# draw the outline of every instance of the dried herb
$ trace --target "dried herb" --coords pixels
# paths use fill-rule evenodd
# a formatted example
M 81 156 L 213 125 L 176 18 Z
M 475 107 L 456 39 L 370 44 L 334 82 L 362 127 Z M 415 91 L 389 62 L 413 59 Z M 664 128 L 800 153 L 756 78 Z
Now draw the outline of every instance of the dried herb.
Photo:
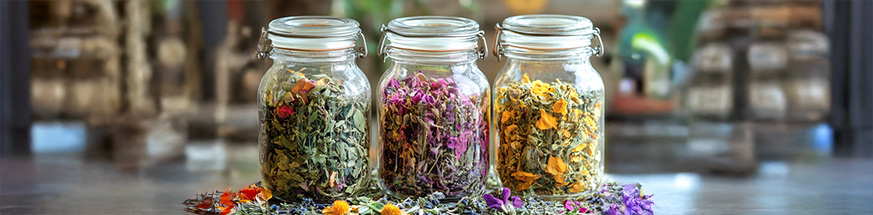
M 488 128 L 489 112 L 487 104 L 481 104 L 488 101 L 477 94 L 467 95 L 461 92 L 463 86 L 459 86 L 452 78 L 428 78 L 421 71 L 417 74 L 400 80 L 392 78 L 387 81 L 382 92 L 382 105 L 380 123 L 381 153 L 379 175 L 387 189 L 409 196 L 423 196 L 435 192 L 443 192 L 449 197 L 465 196 L 481 192 L 484 187 L 489 158 L 488 151 Z
M 466 196 L 457 201 L 444 201 L 445 195 L 437 192 L 421 197 L 411 197 L 403 199 L 385 195 L 381 192 L 366 192 L 354 197 L 347 197 L 330 204 L 320 204 L 306 198 L 293 202 L 268 202 L 269 190 L 263 188 L 260 182 L 242 190 L 259 190 L 254 199 L 248 199 L 248 194 L 218 191 L 198 194 L 194 198 L 183 201 L 187 212 L 199 214 L 217 214 L 222 213 L 238 215 L 293 214 L 323 214 L 327 208 L 329 212 L 336 212 L 338 207 L 347 208 L 350 214 L 368 215 L 387 214 L 426 214 L 430 215 L 449 214 L 537 215 L 548 214 L 556 214 L 579 215 L 583 214 L 634 215 L 653 215 L 653 204 L 652 196 L 641 193 L 641 184 L 618 184 L 613 182 L 603 184 L 600 190 L 591 194 L 556 200 L 545 200 L 529 191 L 525 192 L 523 197 L 510 196 L 506 189 L 496 190 L 492 193 L 480 196 Z M 503 197 L 497 200 L 497 196 Z
M 262 92 L 263 100 L 260 104 L 260 123 L 261 169 L 264 185 L 271 190 L 276 197 L 285 200 L 297 200 L 305 197 L 317 200 L 326 200 L 350 195 L 367 188 L 369 182 L 368 171 L 368 148 L 369 144 L 368 119 L 369 108 L 367 95 L 362 96 L 350 95 L 343 84 L 323 75 L 315 75 L 313 79 L 308 79 L 301 73 L 288 70 L 290 74 L 270 77 Z
M 570 195 L 597 189 L 603 174 L 602 165 L 601 109 L 602 91 L 587 91 L 581 94 L 573 85 L 557 81 L 548 84 L 539 80 L 530 81 L 525 73 L 522 81 L 509 84 L 498 89 L 496 95 L 496 120 L 500 145 L 497 150 L 497 170 L 504 186 L 516 191 L 532 190 L 539 195 Z

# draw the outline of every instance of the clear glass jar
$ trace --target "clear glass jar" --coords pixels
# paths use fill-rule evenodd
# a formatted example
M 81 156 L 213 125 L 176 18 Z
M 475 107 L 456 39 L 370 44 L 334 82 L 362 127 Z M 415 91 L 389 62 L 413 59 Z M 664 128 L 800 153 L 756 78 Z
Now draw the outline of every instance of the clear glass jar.
M 600 76 L 591 65 L 589 59 L 592 54 L 599 56 L 603 52 L 602 43 L 597 47 L 591 47 L 591 39 L 595 37 L 599 40 L 599 29 L 593 27 L 591 21 L 584 17 L 560 15 L 521 15 L 505 19 L 501 27 L 499 23 L 493 54 L 499 58 L 506 56 L 506 63 L 495 79 L 494 92 L 496 169 L 503 186 L 520 193 L 529 190 L 544 197 L 562 197 L 589 193 L 599 189 L 604 171 L 603 158 L 604 86 Z
M 383 37 L 379 47 L 380 56 L 392 59 L 390 67 L 383 75 L 379 83 L 378 118 L 379 139 L 377 151 L 380 185 L 390 194 L 401 197 L 410 196 L 423 196 L 439 191 L 451 199 L 481 193 L 484 189 L 489 161 L 488 147 L 490 110 L 489 82 L 477 66 L 476 60 L 487 56 L 483 33 L 476 22 L 467 18 L 430 16 L 397 18 L 382 28 Z
M 355 63 L 355 58 L 367 56 L 364 48 L 356 49 L 355 44 L 359 36 L 363 39 L 358 22 L 345 18 L 300 16 L 279 18 L 271 21 L 267 30 L 262 30 L 258 58 L 271 58 L 273 63 L 260 82 L 258 93 L 260 167 L 263 185 L 271 190 L 274 196 L 287 201 L 309 198 L 318 201 L 322 201 L 351 196 L 369 187 L 369 141 L 370 91 L 369 82 L 364 74 Z

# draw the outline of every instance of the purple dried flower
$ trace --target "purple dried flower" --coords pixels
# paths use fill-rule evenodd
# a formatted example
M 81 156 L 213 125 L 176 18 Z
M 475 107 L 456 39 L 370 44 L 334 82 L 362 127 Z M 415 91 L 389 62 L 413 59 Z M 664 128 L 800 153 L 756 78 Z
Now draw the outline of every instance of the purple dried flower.
M 565 212 L 579 211 L 578 212 L 582 213 L 586 213 L 590 210 L 588 208 L 584 207 L 582 207 L 582 202 L 571 200 L 565 200 L 564 204 L 564 208 L 568 211 Z
M 488 119 L 484 118 L 487 109 L 476 105 L 483 100 L 478 96 L 473 97 L 456 93 L 465 86 L 455 84 L 452 79 L 429 78 L 420 72 L 401 79 L 390 78 L 382 91 L 382 114 L 379 119 L 381 136 L 383 142 L 380 175 L 384 180 L 393 182 L 387 185 L 389 189 L 409 195 L 422 195 L 436 191 L 442 192 L 449 196 L 464 195 L 481 188 L 486 177 L 487 168 L 488 152 Z M 471 154 L 475 150 L 483 153 Z M 479 122 L 485 122 L 480 127 Z
M 505 203 L 501 200 L 496 198 L 491 194 L 487 194 L 483 195 L 483 199 L 484 199 L 488 207 L 498 209 L 502 208 L 500 207 Z
M 624 215 L 653 215 L 652 206 L 655 203 L 650 199 L 653 195 L 642 195 L 638 184 L 628 184 L 620 185 L 613 183 L 605 184 L 601 192 L 605 197 L 611 203 L 605 213 L 611 215 L 621 214 Z
M 508 188 L 502 188 L 502 199 L 498 199 L 491 194 L 487 194 L 483 195 L 484 200 L 485 200 L 488 207 L 500 210 L 505 212 L 504 210 L 504 206 L 512 206 L 515 208 L 520 208 L 524 206 L 524 201 L 520 197 L 516 196 L 510 196 L 512 191 Z
M 525 203 L 520 197 L 516 196 L 512 196 L 511 199 L 511 203 L 515 208 L 519 208 L 523 207 L 524 203 Z
M 617 203 L 612 203 L 605 212 L 605 214 L 612 215 L 625 215 L 624 211 L 622 208 L 622 206 Z

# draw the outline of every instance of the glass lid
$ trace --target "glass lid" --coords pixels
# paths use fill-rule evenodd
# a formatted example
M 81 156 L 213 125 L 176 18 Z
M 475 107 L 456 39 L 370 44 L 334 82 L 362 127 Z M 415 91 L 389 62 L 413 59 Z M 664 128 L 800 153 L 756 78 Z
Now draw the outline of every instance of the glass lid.
M 352 19 L 326 16 L 293 16 L 289 17 L 278 18 L 271 21 L 267 29 L 262 29 L 261 38 L 261 42 L 259 45 L 259 58 L 261 53 L 267 53 L 271 48 L 275 48 L 295 50 L 320 51 L 339 50 L 355 47 L 355 42 L 359 36 L 363 39 L 358 22 Z M 366 55 L 364 51 L 361 55 Z
M 380 42 L 379 51 L 384 58 L 388 49 L 394 48 L 421 51 L 457 51 L 474 49 L 478 48 L 482 58 L 487 51 L 484 39 L 484 32 L 479 28 L 479 24 L 475 21 L 467 18 L 459 17 L 437 16 L 418 16 L 414 17 L 405 17 L 392 20 L 387 26 L 382 26 L 383 37 Z M 480 45 L 478 41 L 480 38 L 484 42 Z
M 596 37 L 599 43 L 597 47 L 590 47 L 598 57 L 601 55 L 603 50 L 602 43 L 599 33 L 599 29 L 593 26 L 593 23 L 589 19 L 579 16 L 544 14 L 538 14 L 536 15 L 523 15 L 515 16 L 505 19 L 502 24 L 496 24 L 497 31 L 493 50 L 494 55 L 498 57 L 502 56 L 504 51 L 504 47 L 515 47 L 533 50 L 553 50 L 574 49 L 588 47 L 592 44 L 591 39 Z

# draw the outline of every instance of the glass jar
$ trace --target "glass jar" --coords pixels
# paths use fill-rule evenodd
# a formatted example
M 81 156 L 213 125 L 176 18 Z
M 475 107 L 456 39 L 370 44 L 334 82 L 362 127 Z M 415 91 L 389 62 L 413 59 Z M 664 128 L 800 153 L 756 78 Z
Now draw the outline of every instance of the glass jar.
M 264 186 L 271 190 L 273 195 L 283 200 L 290 201 L 305 198 L 322 201 L 351 196 L 367 188 L 370 180 L 368 155 L 369 141 L 370 91 L 369 82 L 355 62 L 356 57 L 366 57 L 365 44 L 359 49 L 355 47 L 358 37 L 364 41 L 358 22 L 347 18 L 299 16 L 279 18 L 271 21 L 267 30 L 262 30 L 258 54 L 259 59 L 269 57 L 274 62 L 260 82 L 258 93 L 260 168 Z
M 434 192 L 442 192 L 448 199 L 477 194 L 483 192 L 489 161 L 488 146 L 490 110 L 489 82 L 477 66 L 476 60 L 484 58 L 487 54 L 483 32 L 475 21 L 466 18 L 426 16 L 399 18 L 382 27 L 383 36 L 379 46 L 380 55 L 392 61 L 390 67 L 383 75 L 379 84 L 378 117 L 379 140 L 377 149 L 379 184 L 389 193 L 399 197 L 428 195 Z
M 591 47 L 591 39 L 595 37 L 600 41 L 599 32 L 586 17 L 558 15 L 521 15 L 505 19 L 502 26 L 498 24 L 493 53 L 499 60 L 503 55 L 508 59 L 496 78 L 494 86 L 495 129 L 496 171 L 503 185 L 518 193 L 530 190 L 544 197 L 563 197 L 588 193 L 599 190 L 604 171 L 603 158 L 604 86 L 600 76 L 591 65 L 589 59 L 592 54 L 600 56 L 603 50 L 602 43 L 597 47 Z

